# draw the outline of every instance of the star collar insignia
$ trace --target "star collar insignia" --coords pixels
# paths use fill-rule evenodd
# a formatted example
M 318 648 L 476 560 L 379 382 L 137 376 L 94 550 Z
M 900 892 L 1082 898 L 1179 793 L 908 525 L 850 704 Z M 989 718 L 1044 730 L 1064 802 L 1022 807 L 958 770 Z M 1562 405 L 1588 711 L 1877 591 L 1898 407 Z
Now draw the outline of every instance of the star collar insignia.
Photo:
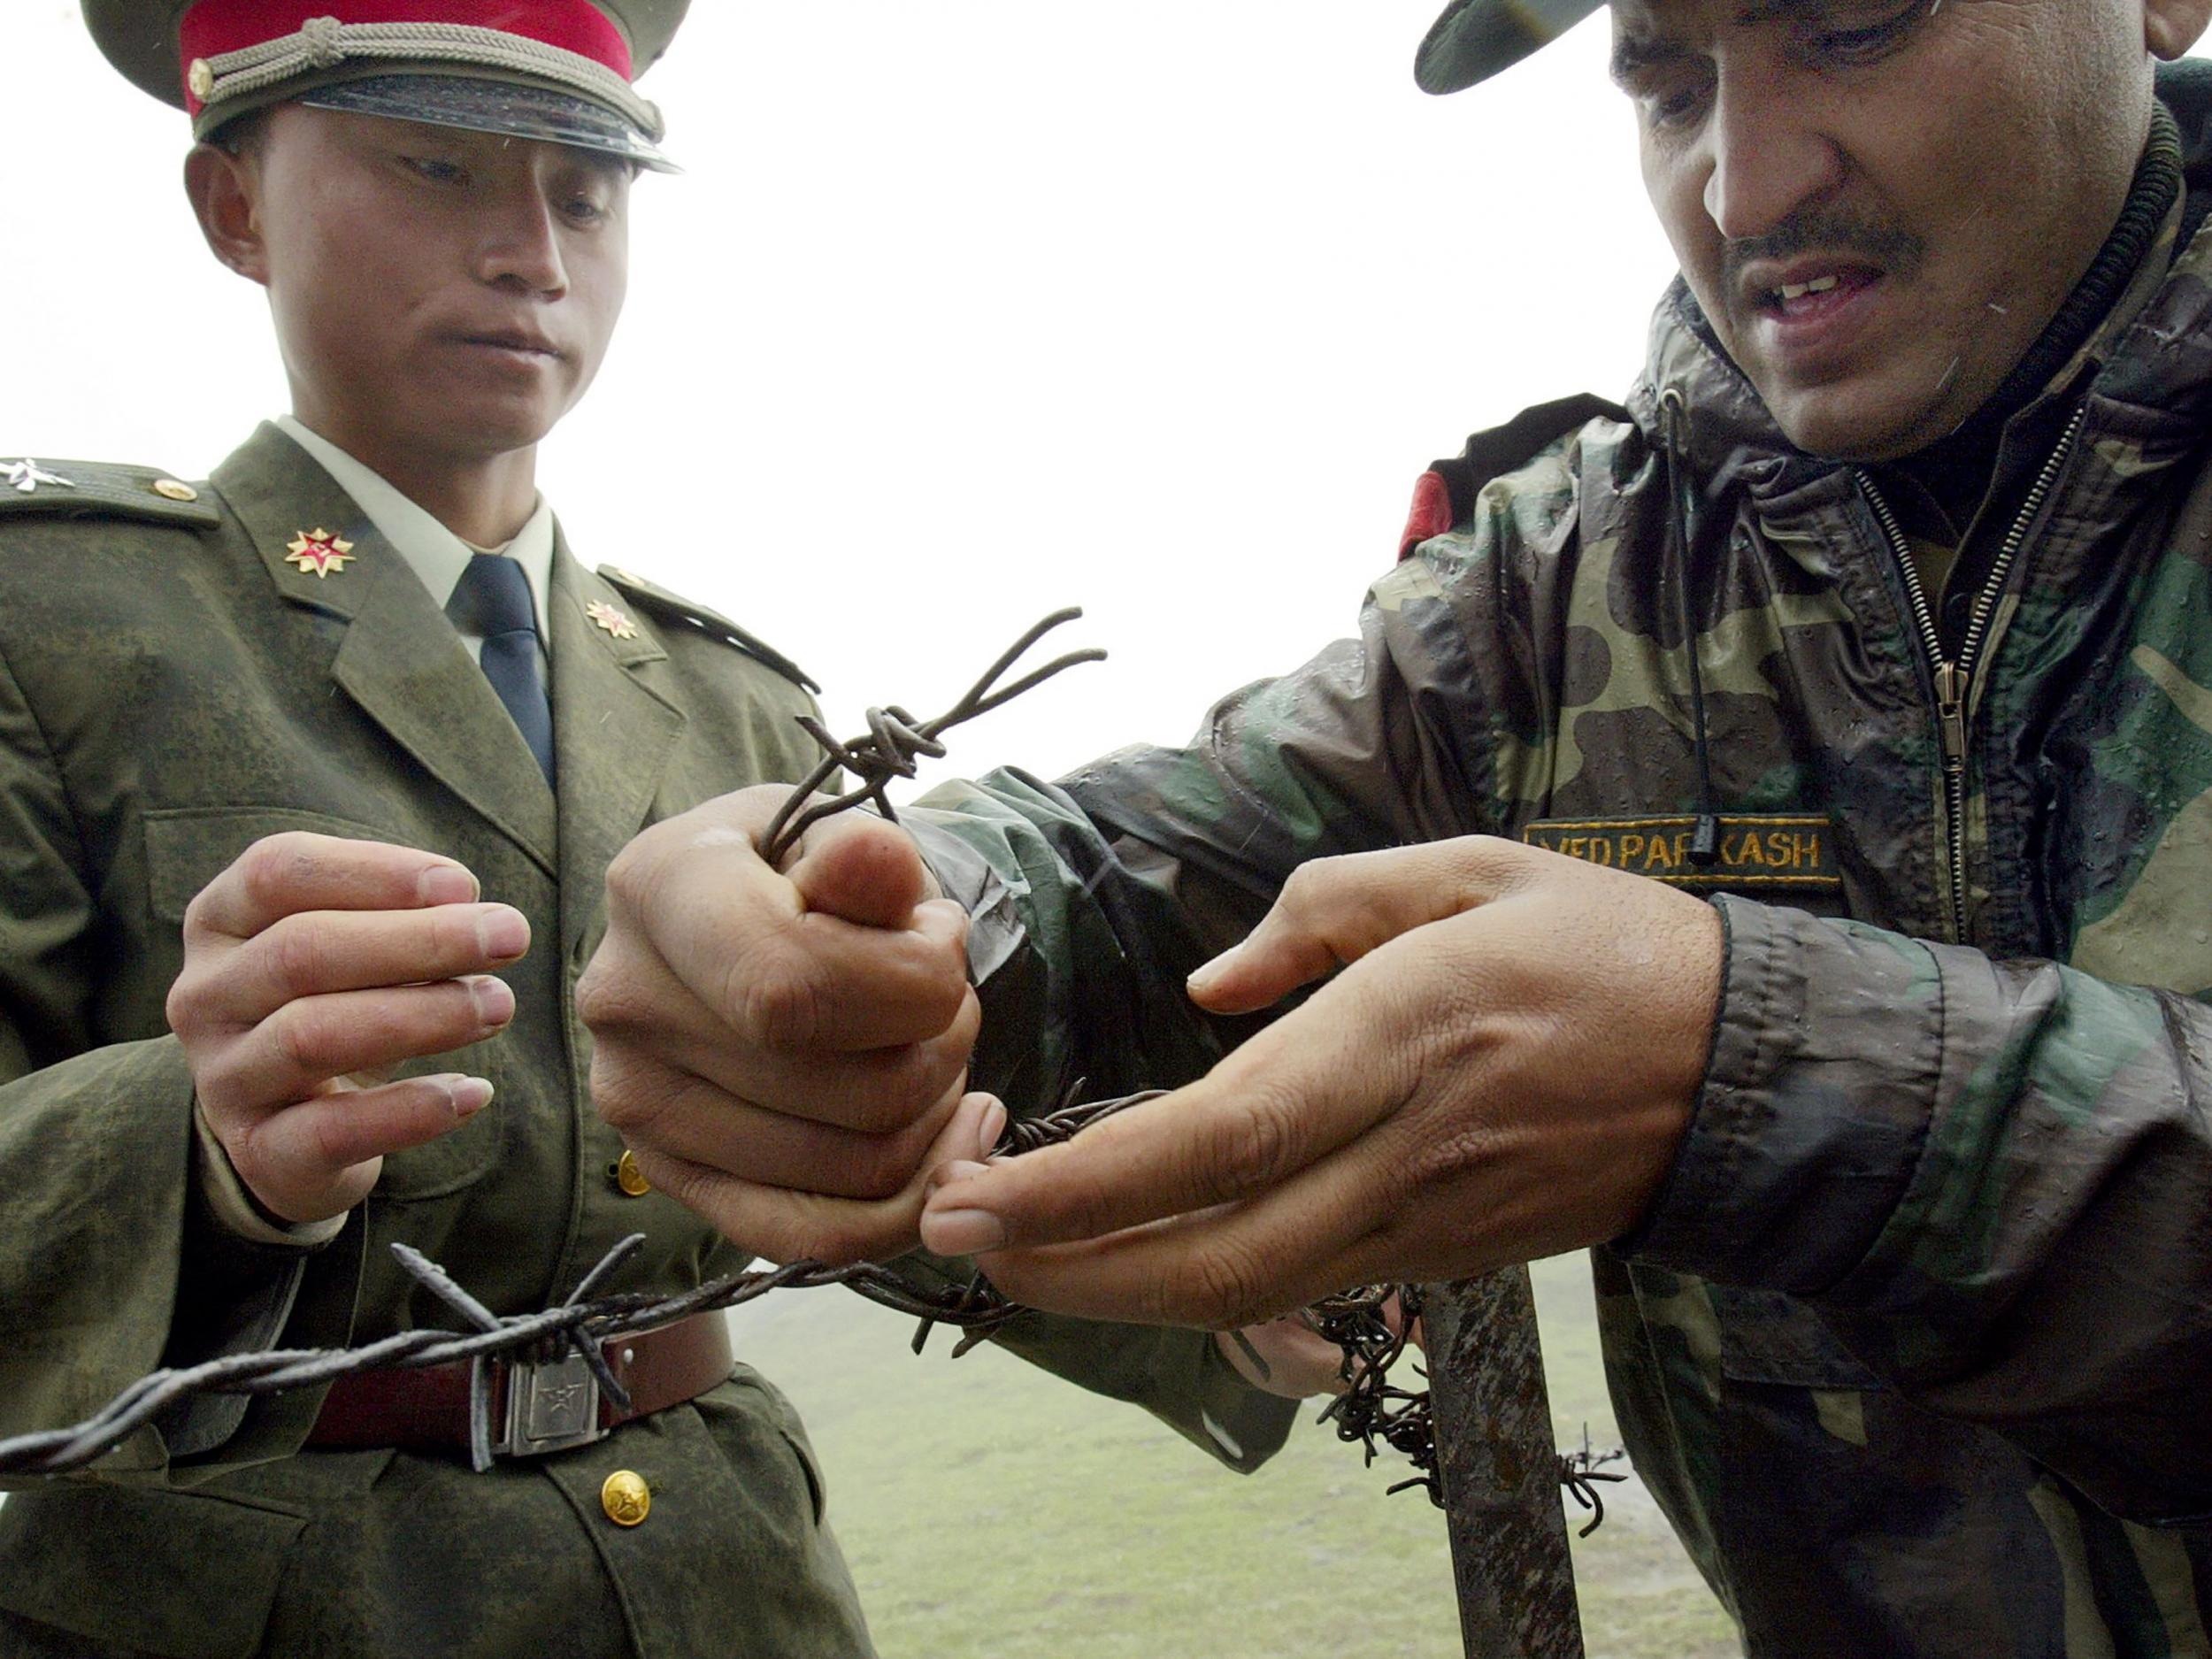
M 0 463 L 0 480 L 21 493 L 33 494 L 42 484 L 62 488 L 75 488 L 73 481 L 42 469 L 35 460 L 26 457 L 18 461 Z
M 319 579 L 326 579 L 334 569 L 342 573 L 351 557 L 352 543 L 326 530 L 319 527 L 312 531 L 300 531 L 288 545 L 287 562 L 294 564 L 303 573 L 312 572 Z
M 587 616 L 593 624 L 617 640 L 632 640 L 638 637 L 638 628 L 633 620 L 613 605 L 599 601 L 591 601 L 585 607 Z

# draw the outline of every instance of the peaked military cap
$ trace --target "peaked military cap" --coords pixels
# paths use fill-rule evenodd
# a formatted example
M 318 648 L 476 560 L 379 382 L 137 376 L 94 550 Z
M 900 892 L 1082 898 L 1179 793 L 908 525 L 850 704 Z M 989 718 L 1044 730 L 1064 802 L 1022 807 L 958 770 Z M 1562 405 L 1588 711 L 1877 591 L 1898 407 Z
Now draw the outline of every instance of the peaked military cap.
M 1431 94 L 1448 94 L 1471 87 L 1515 64 L 1603 6 L 1606 0 L 1455 0 L 1430 29 L 1417 55 L 1416 82 Z
M 661 56 L 682 19 L 689 0 L 81 0 L 87 26 L 107 59 L 135 85 L 192 115 L 195 137 L 204 140 L 242 114 L 285 102 L 550 142 L 622 156 L 660 171 L 671 166 L 657 147 L 664 129 L 657 108 L 634 90 L 634 78 Z

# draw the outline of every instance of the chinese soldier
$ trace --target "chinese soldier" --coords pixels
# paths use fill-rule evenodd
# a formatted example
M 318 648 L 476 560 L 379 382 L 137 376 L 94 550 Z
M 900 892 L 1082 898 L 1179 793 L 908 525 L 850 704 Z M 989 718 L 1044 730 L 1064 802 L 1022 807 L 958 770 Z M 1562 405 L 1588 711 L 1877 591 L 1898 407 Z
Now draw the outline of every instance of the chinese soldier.
M 629 1233 L 649 1240 L 603 1290 L 672 1293 L 741 1266 L 751 1254 L 653 1187 L 589 1100 L 590 1045 L 571 999 L 602 931 L 605 865 L 641 827 L 741 786 L 795 780 L 816 757 L 793 717 L 812 707 L 804 674 L 740 627 L 618 568 L 580 564 L 537 484 L 535 446 L 591 385 L 624 303 L 629 196 L 642 173 L 664 171 L 661 117 L 632 85 L 675 34 L 685 0 L 85 0 L 90 31 L 117 69 L 192 118 L 185 182 L 210 250 L 268 295 L 293 405 L 199 482 L 150 467 L 11 457 L 0 481 L 0 1436 L 73 1423 L 151 1368 L 260 1348 L 357 1344 L 449 1317 L 395 1268 L 395 1241 L 423 1249 L 498 1314 L 544 1308 Z M 719 1314 L 687 1319 L 609 1348 L 634 1408 L 595 1397 L 580 1363 L 501 1366 L 495 1465 L 471 1473 L 465 1369 L 364 1377 L 278 1398 L 190 1402 L 80 1482 L 20 1491 L 0 1511 L 0 1655 L 866 1655 L 870 1647 L 803 1433 L 782 1396 L 732 1356 Z M 1024 1355 L 1163 1415 L 1228 1463 L 1248 1468 L 1281 1441 L 1290 1407 L 1247 1386 L 1211 1340 L 1034 1319 L 1005 1338 Z M 833 1191 L 910 1237 L 926 1167 L 988 1142 L 995 1110 L 954 1090 L 916 1122 L 759 1163 L 762 1182 Z M 965 926 L 955 907 L 906 897 L 874 919 L 940 942 Z

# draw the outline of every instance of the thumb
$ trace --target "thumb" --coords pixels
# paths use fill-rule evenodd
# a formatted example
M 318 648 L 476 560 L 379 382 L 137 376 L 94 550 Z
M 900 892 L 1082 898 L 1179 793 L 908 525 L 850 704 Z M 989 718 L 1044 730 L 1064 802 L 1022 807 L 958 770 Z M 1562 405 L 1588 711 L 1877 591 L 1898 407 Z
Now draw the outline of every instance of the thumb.
M 1251 1012 L 1269 1006 L 1299 987 L 1325 976 L 1349 958 L 1340 956 L 1326 937 L 1289 916 L 1281 900 L 1243 941 L 1210 961 L 1189 976 L 1187 987 L 1191 999 L 1210 1012 L 1229 1015 Z
M 1268 1007 L 1290 992 L 1354 961 L 1405 933 L 1488 902 L 1525 876 L 1523 849 L 1491 837 L 1471 837 L 1417 846 L 1313 861 L 1295 870 L 1269 911 L 1247 939 L 1193 972 L 1187 987 L 1193 1000 L 1212 1013 L 1240 1014 Z
M 786 872 L 808 910 L 871 926 L 897 929 L 910 925 L 917 904 L 939 895 L 938 887 L 923 863 L 913 840 L 899 826 L 866 813 L 852 812 L 826 820 L 808 832 L 798 859 Z

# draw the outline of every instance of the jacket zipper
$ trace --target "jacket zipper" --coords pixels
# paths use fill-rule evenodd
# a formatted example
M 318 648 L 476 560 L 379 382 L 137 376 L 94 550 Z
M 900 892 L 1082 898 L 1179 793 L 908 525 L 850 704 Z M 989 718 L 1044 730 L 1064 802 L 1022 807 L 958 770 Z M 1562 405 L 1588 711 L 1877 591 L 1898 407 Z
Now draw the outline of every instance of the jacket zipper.
M 2058 444 L 2037 478 L 1978 595 L 1956 658 L 1945 657 L 1941 636 L 1907 541 L 1892 510 L 1865 470 L 1854 467 L 1852 476 L 1887 539 L 1901 572 L 1932 672 L 1945 784 L 1947 852 L 1950 880 L 1951 938 L 1962 942 L 1967 935 L 1967 887 L 1966 817 L 1968 727 L 1973 679 L 1987 641 L 1998 603 L 2029 534 L 2078 442 L 2087 417 L 2086 404 L 2077 410 Z

